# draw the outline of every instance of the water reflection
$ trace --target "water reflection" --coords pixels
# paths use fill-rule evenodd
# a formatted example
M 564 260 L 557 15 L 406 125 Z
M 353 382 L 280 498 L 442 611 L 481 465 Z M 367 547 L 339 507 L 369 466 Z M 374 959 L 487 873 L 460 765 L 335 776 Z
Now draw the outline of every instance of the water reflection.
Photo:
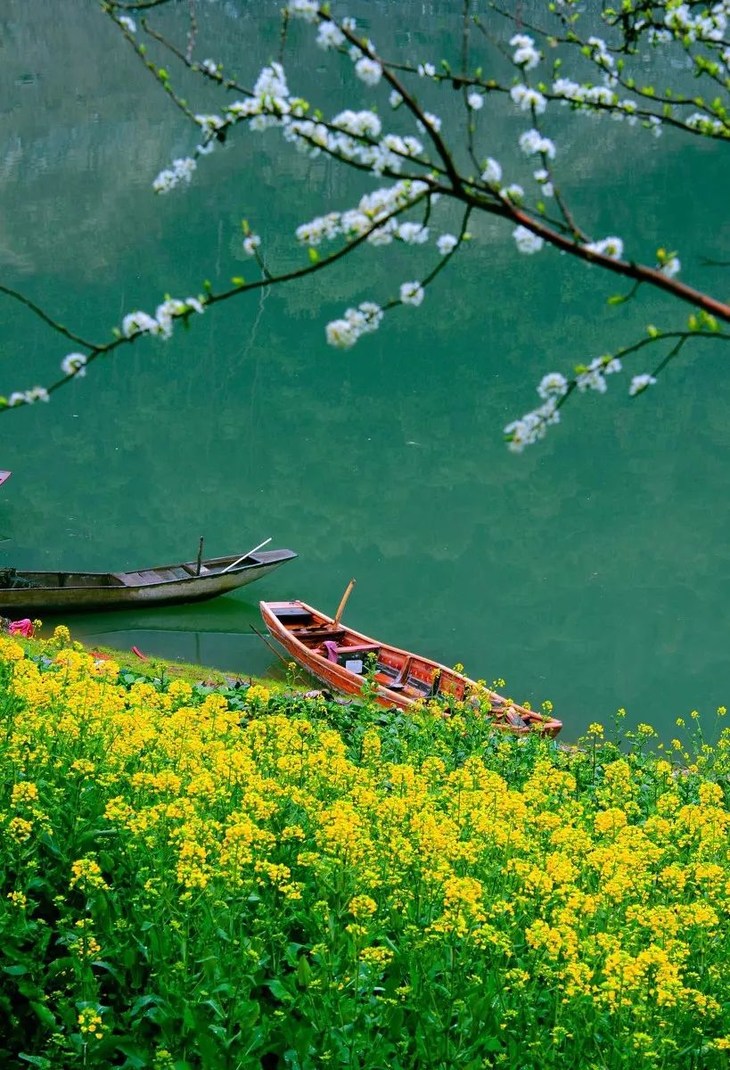
M 83 634 L 162 632 L 245 636 L 258 621 L 258 598 L 298 597 L 332 612 L 352 574 L 359 580 L 347 616 L 358 630 L 450 663 L 461 661 L 473 677 L 504 677 L 517 700 L 553 699 L 568 739 L 625 704 L 635 720 L 654 720 L 667 729 L 690 708 L 730 704 L 723 621 L 730 596 L 728 452 L 730 439 L 721 355 L 699 349 L 648 397 L 626 405 L 619 382 L 605 398 L 587 398 L 537 451 L 516 459 L 503 449 L 501 427 L 532 405 L 540 376 L 637 338 L 648 322 L 673 323 L 669 302 L 649 295 L 618 310 L 604 304 L 611 287 L 600 275 L 546 251 L 546 260 L 518 257 L 507 229 L 485 218 L 474 222 L 475 241 L 455 261 L 450 283 L 430 292 L 419 311 L 402 309 L 350 354 L 324 345 L 324 324 L 356 300 L 386 298 L 427 266 L 402 249 L 364 255 L 327 276 L 211 311 L 165 345 L 138 341 L 52 400 L 5 418 L 2 464 L 15 472 L 0 494 L 0 558 L 16 568 L 116 569 L 193 556 L 202 531 L 210 554 L 225 554 L 269 536 L 300 553 L 299 560 L 238 598 L 136 616 L 70 621 Z M 3 282 L 23 288 L 69 325 L 102 339 L 133 308 L 153 309 L 165 293 L 197 293 L 205 278 L 220 286 L 243 269 L 240 220 L 254 220 L 279 268 L 301 262 L 290 240 L 296 225 L 330 207 L 349 207 L 372 183 L 282 149 L 276 135 L 240 137 L 208 160 L 189 190 L 161 199 L 149 191 L 154 174 L 196 143 L 191 130 L 86 0 L 58 4 L 50 21 L 43 0 L 5 0 L 2 19 L 7 45 L 0 71 L 0 259 Z M 622 124 L 574 121 L 562 110 L 553 120 L 563 186 L 584 226 L 597 235 L 616 232 L 642 257 L 670 239 L 678 242 L 688 281 L 711 286 L 720 269 L 702 268 L 698 252 L 724 260 L 722 228 L 712 225 L 725 208 L 725 165 L 713 146 L 647 141 Z M 200 5 L 201 48 L 230 65 L 245 82 L 278 47 L 277 1 Z M 352 4 L 386 49 L 395 38 L 419 62 L 451 52 L 450 19 L 460 2 Z M 3 390 L 54 379 L 67 347 L 31 316 L 3 305 Z M 317 97 L 328 59 L 303 51 L 290 62 L 290 84 Z M 443 91 L 433 102 L 448 126 L 462 122 L 458 94 Z M 489 117 L 496 144 L 522 130 L 522 117 Z M 343 67 L 327 106 L 338 108 L 349 92 Z

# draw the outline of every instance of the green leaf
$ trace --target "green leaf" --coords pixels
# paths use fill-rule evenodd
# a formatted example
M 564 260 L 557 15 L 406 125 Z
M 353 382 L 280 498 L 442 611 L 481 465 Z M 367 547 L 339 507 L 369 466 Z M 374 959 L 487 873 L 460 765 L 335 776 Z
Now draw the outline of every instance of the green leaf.
M 35 1001 L 31 1001 L 30 1006 L 44 1027 L 52 1031 L 56 1029 L 57 1025 L 56 1017 L 45 1004 Z
M 293 999 L 291 994 L 282 983 L 281 981 L 275 979 L 266 983 L 269 990 L 274 997 L 282 1002 L 290 1003 Z
M 318 262 L 320 258 L 318 251 L 315 248 L 311 247 L 308 250 L 308 255 L 310 262 L 314 264 Z
M 296 972 L 297 985 L 302 988 L 308 987 L 312 972 L 307 957 L 303 955 L 299 959 Z
M 241 276 L 235 276 L 231 278 L 231 283 L 236 286 L 241 286 L 245 285 L 245 278 Z
M 140 1047 L 131 1045 L 125 1041 L 117 1043 L 117 1050 L 126 1056 L 126 1061 L 122 1066 L 128 1070 L 142 1070 L 149 1065 L 148 1057 Z

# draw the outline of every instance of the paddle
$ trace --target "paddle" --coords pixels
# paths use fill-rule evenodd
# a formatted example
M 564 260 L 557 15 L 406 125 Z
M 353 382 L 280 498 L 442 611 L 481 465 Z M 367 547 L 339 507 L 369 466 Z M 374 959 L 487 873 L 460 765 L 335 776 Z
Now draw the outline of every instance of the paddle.
M 265 644 L 285 665 L 289 665 L 289 659 L 283 656 L 280 651 L 275 648 L 260 631 L 259 631 L 252 625 L 250 625 L 251 631 L 261 639 Z
M 347 602 L 353 589 L 356 584 L 356 580 L 353 578 L 349 583 L 344 593 L 338 608 L 334 620 L 335 627 L 339 626 L 340 620 L 344 611 Z
M 238 565 L 248 557 L 255 553 L 271 542 L 273 537 L 269 537 L 251 550 L 246 553 L 222 570 L 221 575 L 226 573 Z

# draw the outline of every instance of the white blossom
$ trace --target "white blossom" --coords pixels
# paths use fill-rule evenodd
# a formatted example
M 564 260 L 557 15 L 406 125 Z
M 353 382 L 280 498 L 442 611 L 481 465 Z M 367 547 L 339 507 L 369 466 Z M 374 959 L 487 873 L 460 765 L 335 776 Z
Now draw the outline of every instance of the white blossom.
M 355 111 L 348 109 L 332 118 L 332 125 L 358 137 L 365 136 L 376 139 L 380 136 L 382 128 L 382 122 L 375 112 L 368 110 Z
M 356 327 L 345 318 L 332 321 L 326 325 L 326 337 L 328 344 L 338 348 L 344 349 L 351 348 L 356 342 L 359 336 Z
M 584 392 L 591 390 L 601 393 L 605 393 L 607 389 L 607 385 L 604 376 L 600 367 L 594 367 L 591 365 L 587 370 L 577 374 L 576 379 L 576 384 L 579 391 Z
M 617 237 L 612 236 L 600 240 L 585 244 L 583 248 L 591 252 L 616 260 L 620 260 L 623 254 L 623 240 Z
M 200 64 L 200 68 L 207 73 L 211 75 L 216 75 L 218 72 L 218 66 L 214 60 L 209 58 L 204 60 Z
M 476 91 L 472 91 L 467 96 L 467 102 L 469 107 L 473 110 L 479 110 L 483 107 L 484 101 L 484 96 Z
M 274 62 L 261 70 L 254 86 L 253 94 L 262 106 L 280 112 L 285 111 L 288 106 L 289 91 L 284 70 L 280 63 Z
M 532 69 L 538 65 L 542 57 L 540 52 L 535 47 L 533 39 L 527 35 L 517 34 L 510 39 L 510 46 L 516 49 L 512 57 L 514 64 L 521 67 L 526 70 Z
M 225 120 L 220 116 L 216 114 L 196 114 L 194 118 L 204 131 L 211 133 L 221 129 L 225 124 Z
M 324 50 L 341 47 L 345 42 L 345 36 L 339 28 L 334 22 L 328 20 L 320 23 L 318 29 L 316 40 L 317 45 Z
M 340 214 L 335 211 L 325 216 L 316 218 L 310 222 L 299 226 L 296 231 L 297 240 L 312 246 L 316 246 L 324 240 L 331 240 L 341 233 Z
M 249 256 L 254 256 L 257 248 L 261 245 L 261 239 L 259 235 L 252 233 L 244 237 L 243 242 L 243 251 Z
M 518 249 L 521 253 L 528 254 L 533 254 L 541 250 L 544 244 L 544 239 L 527 228 L 519 224 L 512 232 Z
M 486 161 L 485 168 L 481 176 L 482 181 L 493 187 L 498 186 L 502 178 L 502 168 L 498 161 L 490 157 Z
M 300 18 L 308 22 L 315 22 L 317 18 L 318 8 L 317 0 L 289 0 L 287 7 L 288 14 L 293 17 Z
M 392 90 L 389 95 L 389 103 L 391 108 L 395 109 L 401 104 L 403 99 L 401 94 L 395 90 Z
M 156 320 L 144 311 L 138 310 L 128 314 L 123 318 L 122 325 L 122 332 L 125 337 L 129 338 L 138 334 L 155 333 L 159 326 Z
M 549 426 L 559 423 L 560 415 L 557 407 L 559 398 L 556 394 L 551 394 L 538 408 L 526 414 L 520 419 L 511 423 L 505 427 L 504 432 L 509 441 L 509 448 L 512 452 L 521 453 L 525 447 L 544 438 Z
M 28 404 L 34 404 L 36 401 L 49 402 L 50 397 L 47 389 L 41 386 L 34 386 L 34 387 L 26 391 L 24 395 L 25 402 Z
M 326 336 L 328 344 L 341 349 L 351 348 L 363 334 L 373 332 L 378 329 L 383 317 L 383 310 L 375 302 L 365 301 L 360 304 L 357 309 L 348 308 L 343 318 L 332 321 L 326 326 Z
M 398 237 L 407 244 L 423 244 L 428 240 L 429 232 L 429 228 L 419 223 L 413 222 L 406 222 L 399 225 L 396 232 Z
M 547 103 L 546 98 L 538 91 L 523 84 L 516 84 L 510 91 L 510 96 L 514 103 L 518 105 L 521 110 L 526 111 L 534 110 L 537 115 L 544 113 Z
M 613 58 L 608 51 L 606 43 L 600 38 L 593 36 L 588 38 L 588 46 L 591 50 L 592 59 L 600 66 L 607 70 L 613 70 L 615 63 Z
M 539 396 L 545 400 L 552 396 L 560 397 L 566 395 L 568 388 L 568 382 L 563 374 L 556 372 L 552 372 L 544 376 L 537 389 Z
M 438 238 L 436 243 L 439 254 L 446 255 L 452 252 L 458 243 L 457 237 L 449 233 L 445 233 Z
M 131 34 L 136 34 L 136 24 L 133 19 L 127 16 L 120 16 L 118 19 L 119 25 L 123 27 L 125 30 Z
M 539 131 L 534 128 L 523 133 L 519 139 L 519 145 L 522 152 L 526 155 L 542 154 L 550 159 L 554 159 L 556 152 L 555 146 L 551 139 L 542 136 Z
M 647 32 L 647 38 L 651 44 L 656 45 L 665 44 L 673 40 L 673 36 L 670 30 L 658 30 L 651 26 Z
M 522 186 L 516 183 L 513 183 L 501 190 L 501 194 L 513 203 L 517 204 L 521 203 L 524 198 L 524 190 Z
M 192 157 L 174 159 L 172 168 L 161 171 L 153 182 L 152 186 L 154 191 L 158 193 L 167 193 L 182 182 L 190 182 L 193 173 L 197 166 L 196 162 Z
M 61 360 L 61 369 L 66 376 L 74 375 L 80 378 L 86 375 L 85 365 L 88 359 L 86 355 L 79 353 L 70 353 Z
M 21 404 L 25 404 L 27 400 L 25 392 L 16 391 L 10 394 L 7 403 L 8 407 L 14 407 Z
M 355 65 L 355 71 L 358 77 L 368 86 L 376 86 L 379 82 L 382 76 L 382 67 L 378 62 L 366 56 L 362 56 Z
M 423 131 L 430 127 L 432 129 L 437 132 L 441 131 L 442 122 L 441 118 L 424 110 L 423 115 L 424 122 L 418 121 L 418 128 Z
M 533 176 L 540 185 L 542 195 L 546 197 L 552 197 L 554 193 L 553 185 L 550 179 L 549 172 L 543 168 L 536 170 L 533 174 Z
M 661 273 L 670 278 L 675 276 L 681 271 L 681 262 L 678 257 L 673 256 L 662 264 L 659 269 Z
M 633 376 L 629 389 L 629 396 L 635 396 L 645 390 L 650 386 L 656 383 L 656 378 L 646 373 Z
M 418 64 L 417 72 L 420 77 L 434 77 L 436 73 L 436 68 L 432 63 Z
M 403 304 L 418 306 L 422 303 L 425 294 L 420 282 L 416 281 L 404 282 L 400 287 L 400 299 Z

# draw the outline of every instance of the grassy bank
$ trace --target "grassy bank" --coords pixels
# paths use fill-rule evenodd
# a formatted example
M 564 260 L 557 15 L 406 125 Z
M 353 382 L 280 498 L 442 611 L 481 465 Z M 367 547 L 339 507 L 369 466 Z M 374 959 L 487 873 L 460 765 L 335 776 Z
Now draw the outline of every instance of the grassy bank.
M 0 1009 L 3 1014 L 0 1063 L 5 1067 L 219 1070 L 334 1067 L 387 1068 L 709 1068 L 726 1067 L 730 1045 L 728 790 L 730 734 L 722 733 L 714 748 L 689 735 L 672 750 L 682 764 L 646 751 L 653 730 L 645 726 L 619 740 L 595 725 L 581 747 L 567 751 L 546 740 L 505 736 L 471 708 L 448 718 L 428 707 L 404 715 L 364 704 L 345 705 L 253 683 L 239 687 L 209 677 L 204 685 L 173 668 L 140 678 L 147 665 L 91 657 L 60 634 L 34 647 L 0 639 L 1 771 Z

